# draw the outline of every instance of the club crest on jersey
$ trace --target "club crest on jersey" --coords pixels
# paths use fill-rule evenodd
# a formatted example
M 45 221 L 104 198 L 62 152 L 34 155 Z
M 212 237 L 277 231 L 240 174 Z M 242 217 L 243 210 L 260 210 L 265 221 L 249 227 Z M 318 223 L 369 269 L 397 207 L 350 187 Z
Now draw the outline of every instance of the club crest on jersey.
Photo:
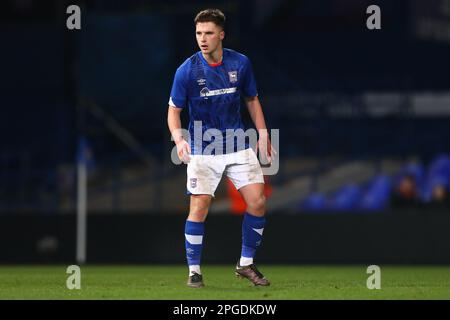
M 230 83 L 234 83 L 237 82 L 237 71 L 230 71 L 229 73 L 228 71 L 229 79 Z
M 196 188 L 197 184 L 197 178 L 191 178 L 190 180 L 191 188 Z

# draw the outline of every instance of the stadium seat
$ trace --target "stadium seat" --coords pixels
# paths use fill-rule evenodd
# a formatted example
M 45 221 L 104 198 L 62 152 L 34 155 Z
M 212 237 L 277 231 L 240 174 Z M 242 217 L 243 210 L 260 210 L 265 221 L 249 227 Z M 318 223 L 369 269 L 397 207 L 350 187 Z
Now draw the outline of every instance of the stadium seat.
M 422 187 L 421 199 L 425 202 L 429 202 L 431 199 L 432 191 L 435 187 L 439 185 L 443 185 L 446 188 L 448 188 L 450 184 L 450 175 L 441 173 L 435 173 L 429 176 L 428 176 L 426 181 L 425 182 Z
M 395 185 L 397 185 L 404 176 L 409 175 L 413 176 L 418 184 L 420 185 L 423 181 L 425 176 L 425 169 L 423 165 L 416 163 L 408 163 L 400 169 L 395 179 Z
M 303 211 L 320 211 L 325 209 L 326 199 L 325 195 L 321 193 L 313 193 L 301 202 L 300 207 L 299 209 Z
M 383 175 L 375 176 L 369 184 L 366 191 L 359 204 L 358 208 L 364 211 L 376 211 L 385 209 L 387 206 L 389 201 L 392 188 L 392 180 L 389 176 Z
M 442 185 L 446 187 L 450 186 L 450 155 L 446 154 L 442 154 L 435 157 L 431 162 L 428 168 L 426 176 L 421 186 L 421 197 L 422 201 L 427 202 L 431 201 L 431 196 L 433 188 L 438 185 Z
M 437 174 L 442 175 L 450 175 L 450 155 L 444 154 L 437 156 L 431 163 L 428 170 L 428 174 L 429 176 L 433 176 Z
M 327 203 L 327 209 L 335 211 L 349 211 L 357 209 L 357 204 L 362 194 L 362 189 L 357 185 L 352 184 L 341 187 Z

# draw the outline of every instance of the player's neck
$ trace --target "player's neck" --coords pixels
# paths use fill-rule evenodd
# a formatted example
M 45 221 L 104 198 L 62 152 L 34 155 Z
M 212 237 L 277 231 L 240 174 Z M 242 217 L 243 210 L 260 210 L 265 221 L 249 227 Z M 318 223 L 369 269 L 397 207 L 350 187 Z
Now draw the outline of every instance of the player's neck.
M 213 52 L 206 54 L 202 53 L 203 57 L 204 57 L 208 64 L 212 65 L 216 65 L 221 63 L 223 58 L 223 50 L 221 47 L 219 48 Z

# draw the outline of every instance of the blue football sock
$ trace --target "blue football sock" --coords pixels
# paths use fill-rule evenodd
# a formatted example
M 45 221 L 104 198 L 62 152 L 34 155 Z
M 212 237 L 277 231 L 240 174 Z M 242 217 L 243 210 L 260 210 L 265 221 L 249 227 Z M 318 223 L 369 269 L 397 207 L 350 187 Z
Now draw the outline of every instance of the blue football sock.
M 257 249 L 260 245 L 262 240 L 262 236 L 265 224 L 266 221 L 264 217 L 260 217 L 254 216 L 248 213 L 245 213 L 242 225 L 242 242 L 241 261 L 248 261 L 252 263 L 254 257 Z M 248 263 L 243 264 L 247 265 Z M 251 259 L 244 259 L 249 258 Z
M 204 231 L 204 222 L 195 222 L 186 220 L 185 229 L 185 244 L 187 261 L 189 266 L 199 266 L 200 264 L 202 248 L 203 239 Z

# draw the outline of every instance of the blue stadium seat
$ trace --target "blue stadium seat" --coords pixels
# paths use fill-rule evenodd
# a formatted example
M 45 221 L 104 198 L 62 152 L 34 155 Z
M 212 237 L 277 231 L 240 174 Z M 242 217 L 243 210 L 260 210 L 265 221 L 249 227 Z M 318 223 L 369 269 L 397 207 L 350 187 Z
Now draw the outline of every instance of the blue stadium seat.
M 325 195 L 321 193 L 313 193 L 301 202 L 299 209 L 303 211 L 321 211 L 325 209 L 326 199 Z
M 434 158 L 429 165 L 426 177 L 423 182 L 421 186 L 421 197 L 422 201 L 427 202 L 431 201 L 431 196 L 433 188 L 438 185 L 442 185 L 447 188 L 450 184 L 450 155 L 446 154 L 441 154 Z
M 327 204 L 327 209 L 335 211 L 351 211 L 357 209 L 357 205 L 362 195 L 362 189 L 357 185 L 352 184 L 341 187 L 329 200 Z
M 425 202 L 429 202 L 431 199 L 432 192 L 433 188 L 439 185 L 446 187 L 444 188 L 448 188 L 450 184 L 450 177 L 448 174 L 436 173 L 430 176 L 429 176 L 425 182 L 422 187 L 421 199 Z
M 437 156 L 431 163 L 428 170 L 428 174 L 429 176 L 433 176 L 437 174 L 440 175 L 450 175 L 450 155 L 444 154 Z
M 358 205 L 359 209 L 366 211 L 374 211 L 383 210 L 387 208 L 389 201 L 392 188 L 392 180 L 389 176 L 383 175 L 375 176 L 369 184 L 367 189 L 360 202 Z
M 395 179 L 395 185 L 397 185 L 404 176 L 409 175 L 413 176 L 418 184 L 422 184 L 425 177 L 425 169 L 423 165 L 416 163 L 408 163 L 400 169 Z

